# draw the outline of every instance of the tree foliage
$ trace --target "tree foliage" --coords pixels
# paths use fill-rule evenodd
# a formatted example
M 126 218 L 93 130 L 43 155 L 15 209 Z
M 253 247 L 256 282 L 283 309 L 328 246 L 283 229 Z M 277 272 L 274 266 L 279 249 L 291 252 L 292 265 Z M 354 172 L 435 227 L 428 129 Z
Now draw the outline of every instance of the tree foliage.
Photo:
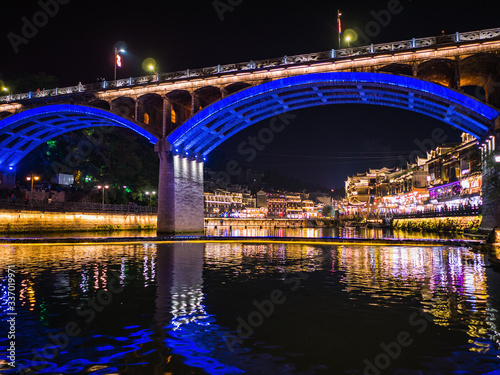
M 74 174 L 75 180 L 75 186 L 87 193 L 96 186 L 103 183 L 110 185 L 111 189 L 107 193 L 107 200 L 111 203 L 118 203 L 125 204 L 131 201 L 141 204 L 149 204 L 149 197 L 145 197 L 145 191 L 157 191 L 159 161 L 152 145 L 146 140 L 130 130 L 121 128 L 105 127 L 101 128 L 89 128 L 67 133 L 43 144 L 22 160 L 18 168 L 18 174 L 22 175 L 34 172 L 41 175 L 44 180 L 49 181 L 58 173 Z
M 325 217 L 334 217 L 335 215 L 333 207 L 330 205 L 325 205 L 322 209 L 322 216 Z
M 29 74 L 25 74 L 21 76 L 10 79 L 5 79 L 5 85 L 9 90 L 9 92 L 14 93 L 30 92 L 31 91 L 56 88 L 58 85 L 58 80 L 56 77 L 49 75 L 45 73 L 31 73 Z

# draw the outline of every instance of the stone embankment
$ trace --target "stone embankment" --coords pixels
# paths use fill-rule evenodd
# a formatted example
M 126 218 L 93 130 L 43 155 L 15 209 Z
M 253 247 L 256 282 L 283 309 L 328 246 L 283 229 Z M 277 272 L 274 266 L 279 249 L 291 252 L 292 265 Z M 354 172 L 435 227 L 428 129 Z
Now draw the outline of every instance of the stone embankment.
M 53 232 L 84 231 L 127 230 L 156 229 L 156 214 L 130 214 L 102 213 L 60 212 L 22 211 L 0 210 L 0 233 L 30 233 Z

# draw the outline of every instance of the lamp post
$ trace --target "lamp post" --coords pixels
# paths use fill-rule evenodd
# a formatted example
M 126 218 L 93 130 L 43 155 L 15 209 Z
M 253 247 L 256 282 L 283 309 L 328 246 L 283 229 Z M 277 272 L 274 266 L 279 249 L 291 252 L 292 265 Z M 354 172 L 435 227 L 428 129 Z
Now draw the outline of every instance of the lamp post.
M 30 199 L 30 205 L 33 205 L 33 192 L 34 180 L 36 180 L 38 181 L 40 177 L 33 174 L 30 174 L 32 175 L 26 177 L 27 181 L 31 181 Z
M 121 67 L 121 60 L 118 60 L 119 56 L 120 57 L 119 53 L 122 53 L 126 51 L 123 49 L 119 49 L 116 47 L 114 47 L 114 81 L 116 81 L 117 69 L 116 69 L 118 64 L 120 64 L 119 66 Z
M 350 44 L 351 38 L 350 36 L 346 36 L 345 41 L 347 42 L 348 48 L 350 48 Z
M 109 185 L 98 185 L 97 187 L 98 189 L 102 189 L 102 209 L 104 212 L 104 195 L 105 189 L 109 189 Z
M 156 64 L 149 64 L 147 68 L 154 76 L 155 74 L 155 76 L 154 80 L 159 81 L 158 68 Z
M 155 65 L 151 64 L 148 66 L 148 70 L 150 70 L 153 74 L 157 74 L 157 70 Z
M 148 191 L 144 193 L 149 196 L 149 206 L 151 206 L 151 200 L 152 196 L 156 194 L 156 192 L 154 191 L 150 192 Z

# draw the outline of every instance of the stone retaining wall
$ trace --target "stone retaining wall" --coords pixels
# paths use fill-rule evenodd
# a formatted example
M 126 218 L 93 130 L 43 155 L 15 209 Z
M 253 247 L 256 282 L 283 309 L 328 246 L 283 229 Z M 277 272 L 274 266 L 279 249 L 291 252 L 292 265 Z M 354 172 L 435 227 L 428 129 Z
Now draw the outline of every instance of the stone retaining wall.
M 69 212 L 65 213 L 55 212 L 25 211 L 14 211 L 0 210 L 0 233 L 25 232 L 34 232 L 79 231 L 112 230 L 156 229 L 156 215 L 140 214 L 119 214 L 97 213 L 83 213 Z
M 392 225 L 394 228 L 406 230 L 418 230 L 430 232 L 449 231 L 449 232 L 454 231 L 474 230 L 478 229 L 481 222 L 481 216 L 462 216 L 460 217 L 449 217 L 427 218 L 396 219 L 394 219 Z

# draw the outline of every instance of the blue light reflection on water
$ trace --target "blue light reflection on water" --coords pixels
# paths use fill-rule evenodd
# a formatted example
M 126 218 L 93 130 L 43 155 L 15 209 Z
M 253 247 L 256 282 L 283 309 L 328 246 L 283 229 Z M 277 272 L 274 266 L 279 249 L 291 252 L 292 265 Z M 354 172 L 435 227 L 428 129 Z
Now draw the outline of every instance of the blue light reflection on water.
M 335 308 L 349 312 L 349 304 L 332 305 L 332 297 L 345 298 L 365 314 L 370 313 L 362 304 L 371 305 L 393 314 L 409 303 L 406 314 L 419 308 L 433 317 L 432 331 L 454 339 L 444 344 L 454 349 L 449 353 L 440 346 L 434 348 L 438 354 L 425 353 L 417 364 L 410 361 L 407 365 L 431 369 L 450 363 L 458 355 L 468 359 L 461 362 L 461 372 L 469 374 L 480 373 L 478 368 L 492 371 L 500 365 L 498 322 L 499 295 L 489 295 L 483 256 L 461 248 L 378 247 L 360 246 L 244 245 L 236 244 L 187 244 L 134 246 L 82 246 L 43 248 L 14 247 L 14 252 L 2 251 L 0 259 L 18 267 L 19 328 L 29 335 L 19 339 L 18 349 L 19 368 L 36 366 L 31 350 L 58 348 L 59 354 L 37 373 L 76 373 L 82 371 L 103 374 L 115 373 L 127 366 L 135 367 L 138 373 L 148 374 L 157 354 L 164 351 L 163 361 L 177 369 L 183 366 L 207 374 L 258 373 L 264 368 L 290 373 L 302 370 L 320 374 L 333 366 L 325 356 L 307 363 L 307 358 L 315 356 L 293 341 L 280 341 L 273 329 L 309 301 L 313 308 L 310 313 L 320 323 L 324 316 L 318 306 L 335 315 Z M 274 313 L 280 320 L 259 327 L 252 336 L 241 343 L 234 354 L 229 351 L 225 339 L 226 334 L 236 334 L 236 317 L 249 315 L 251 302 L 266 297 L 275 285 L 281 286 L 286 273 L 295 274 L 301 272 L 310 276 L 296 293 L 286 289 L 289 306 Z M 51 345 L 47 334 L 57 334 L 68 320 L 77 320 L 73 307 L 110 286 L 113 270 L 123 278 L 125 287 L 97 317 L 95 322 L 80 325 L 86 333 L 70 339 L 67 346 Z M 344 367 L 363 369 L 359 359 Z M 310 294 L 330 298 L 319 303 L 310 298 Z M 7 350 L 7 341 L 3 336 L 0 340 L 0 351 Z M 297 349 L 298 356 L 290 351 L 275 351 L 276 347 Z M 308 328 L 311 332 L 322 329 L 321 325 Z M 6 282 L 3 277 L 0 290 L 5 291 Z M 5 307 L 5 293 L 2 293 L 2 306 Z M 261 283 L 261 279 L 269 280 L 269 285 Z M 2 307 L 2 323 L 6 313 Z M 100 322 L 98 317 L 108 314 Z

